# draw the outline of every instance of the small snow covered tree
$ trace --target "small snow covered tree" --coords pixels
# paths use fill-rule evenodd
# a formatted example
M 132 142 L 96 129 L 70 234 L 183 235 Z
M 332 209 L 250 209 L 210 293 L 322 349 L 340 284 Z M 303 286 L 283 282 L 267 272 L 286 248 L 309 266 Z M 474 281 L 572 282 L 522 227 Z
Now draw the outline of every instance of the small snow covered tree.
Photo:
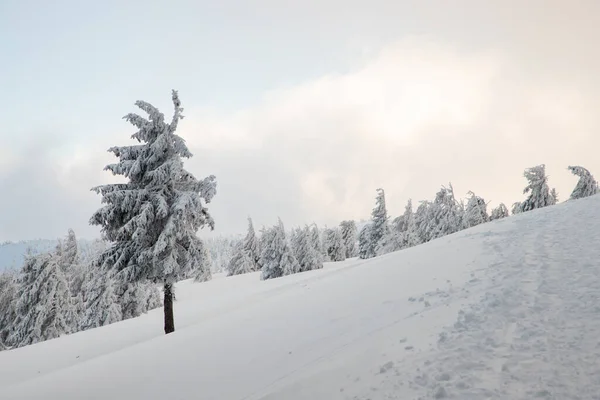
M 253 271 L 257 271 L 260 270 L 260 253 L 259 242 L 256 236 L 252 220 L 249 216 L 248 218 L 248 230 L 246 235 L 244 239 L 243 245 L 245 250 L 248 254 L 253 264 Z
M 296 237 L 296 256 L 299 266 L 299 272 L 303 272 L 323 268 L 323 262 L 312 242 L 312 232 L 309 226 L 305 226 L 304 228 L 298 230 Z
M 212 272 L 211 270 L 212 262 L 210 254 L 206 245 L 202 240 L 198 244 L 199 257 L 196 260 L 195 270 L 193 272 L 194 282 L 206 282 L 212 280 Z
M 10 347 L 8 339 L 11 334 L 16 316 L 17 285 L 15 274 L 11 272 L 0 273 L 0 350 L 2 350 Z
M 523 191 L 524 194 L 529 194 L 526 200 L 521 203 L 519 207 L 520 212 L 524 212 L 539 208 L 545 207 L 556 203 L 555 195 L 552 194 L 548 185 L 548 178 L 545 172 L 545 164 L 526 169 L 523 176 L 528 180 L 529 183 Z
M 558 194 L 555 188 L 552 188 L 550 192 L 551 197 L 552 201 L 551 205 L 554 205 L 558 203 L 559 201 Z
M 244 245 L 244 242 L 239 242 L 236 246 L 234 254 L 229 263 L 227 270 L 227 274 L 228 276 L 244 274 L 252 272 L 255 270 L 255 263 L 252 257 Z
M 78 262 L 78 246 L 77 239 L 75 233 L 72 229 L 69 229 L 67 236 L 64 240 L 60 242 L 58 256 L 59 254 L 59 263 L 62 268 L 66 272 L 74 265 Z
M 568 166 L 568 169 L 575 175 L 579 177 L 579 179 L 576 186 L 570 195 L 570 199 L 573 200 L 582 198 L 597 194 L 598 192 L 598 183 L 592 175 L 588 170 L 580 166 Z
M 58 263 L 55 253 L 45 253 L 34 256 L 27 256 L 20 276 L 18 291 L 19 295 L 16 304 L 16 318 L 13 331 L 9 342 L 15 346 L 19 347 L 59 337 L 69 332 L 68 316 L 70 311 L 70 294 L 67 280 L 64 273 Z
M 469 228 L 487 222 L 489 219 L 487 212 L 487 205 L 484 199 L 476 195 L 471 191 L 468 192 L 469 198 L 465 209 L 464 222 L 464 227 Z
M 388 223 L 388 217 L 385 199 L 385 194 L 384 190 L 380 188 L 381 189 L 377 189 L 376 205 L 371 214 L 372 218 L 371 238 L 372 248 L 372 252 L 371 254 L 375 255 L 375 250 L 379 242 L 382 238 L 385 235 Z
M 432 217 L 431 213 L 432 207 L 432 203 L 428 201 L 421 201 L 414 214 L 411 221 L 409 223 L 407 230 L 407 238 L 406 240 L 408 248 L 414 246 L 428 242 L 432 237 Z
M 432 240 L 438 238 L 457 232 L 462 229 L 464 214 L 464 210 L 461 204 L 455 198 L 452 185 L 450 183 L 448 188 L 444 187 L 437 193 L 435 198 L 429 209 L 428 232 L 429 239 Z
M 278 224 L 269 229 L 265 230 L 262 235 L 261 252 L 261 261 L 262 269 L 261 280 L 271 279 L 299 272 L 300 268 L 298 262 L 294 256 L 293 251 L 287 240 L 284 226 L 280 218 Z
M 346 258 L 346 251 L 343 239 L 339 229 L 335 228 L 326 229 L 324 233 L 325 241 L 325 246 L 327 255 L 329 260 L 333 262 L 344 261 Z
M 321 234 L 319 229 L 317 225 L 313 224 L 310 229 L 311 229 L 310 234 L 311 232 L 311 242 L 319 260 L 322 263 L 324 259 L 323 254 L 323 248 L 321 238 Z
M 358 236 L 358 255 L 359 259 L 365 259 L 373 257 L 371 251 L 372 251 L 371 236 L 371 223 L 366 223 L 361 229 Z
M 348 258 L 356 257 L 358 252 L 356 244 L 357 240 L 357 229 L 355 221 L 351 220 L 347 220 L 340 223 L 340 231 L 346 252 L 345 256 Z
M 174 114 L 170 123 L 165 122 L 165 117 L 157 108 L 143 101 L 134 103 L 149 115 L 148 119 L 132 113 L 123 117 L 139 130 L 131 136 L 142 144 L 119 147 L 113 147 L 108 150 L 120 159 L 118 163 L 106 166 L 105 170 L 125 177 L 128 182 L 103 185 L 91 189 L 102 196 L 103 207 L 92 216 L 89 223 L 101 226 L 103 235 L 113 245 L 98 258 L 97 265 L 106 271 L 114 269 L 116 280 L 129 283 L 147 280 L 162 283 L 164 291 L 164 330 L 167 335 L 175 330 L 173 311 L 173 285 L 193 266 L 201 264 L 203 258 L 201 241 L 196 235 L 198 229 L 208 226 L 213 230 L 214 222 L 203 203 L 209 203 L 216 192 L 216 180 L 212 175 L 200 181 L 184 169 L 182 159 L 192 156 L 183 139 L 175 134 L 179 120 L 183 118 L 178 92 L 172 91 Z
M 490 221 L 505 218 L 509 216 L 509 212 L 506 206 L 502 203 L 500 203 L 497 207 L 493 209 L 490 215 Z
M 522 202 L 516 202 L 514 203 L 513 204 L 511 210 L 512 215 L 514 215 L 518 214 L 522 212 L 521 207 Z

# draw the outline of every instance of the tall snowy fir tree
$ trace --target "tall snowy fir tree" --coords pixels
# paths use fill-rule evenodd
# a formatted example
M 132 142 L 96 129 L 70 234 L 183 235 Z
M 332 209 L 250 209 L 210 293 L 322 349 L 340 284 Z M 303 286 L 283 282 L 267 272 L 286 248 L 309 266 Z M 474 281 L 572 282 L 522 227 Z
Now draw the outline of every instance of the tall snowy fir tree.
M 325 247 L 327 255 L 329 260 L 333 262 L 344 261 L 346 258 L 346 250 L 342 236 L 338 228 L 331 228 L 324 231 L 325 243 Z
M 58 263 L 56 253 L 46 253 L 27 257 L 23 266 L 18 287 L 18 298 L 16 304 L 16 318 L 14 322 L 14 326 L 8 341 L 12 346 L 19 347 L 58 337 L 70 332 L 68 317 L 70 305 L 70 293 L 66 277 Z
M 568 166 L 568 169 L 575 175 L 579 177 L 579 179 L 576 186 L 570 195 L 570 199 L 573 200 L 582 198 L 594 195 L 598 193 L 598 183 L 592 175 L 588 170 L 580 166 Z
M 148 114 L 148 119 L 133 113 L 126 115 L 125 119 L 139 129 L 131 137 L 142 144 L 119 147 L 113 147 L 108 150 L 120 159 L 118 163 L 106 166 L 105 170 L 127 178 L 127 182 L 99 186 L 91 189 L 102 196 L 103 207 L 91 217 L 90 224 L 101 226 L 103 235 L 112 244 L 98 259 L 96 264 L 106 271 L 114 270 L 116 279 L 122 282 L 132 283 L 146 280 L 162 283 L 164 292 L 164 330 L 167 335 L 175 330 L 173 311 L 173 285 L 186 271 L 202 262 L 202 247 L 196 233 L 200 228 L 207 226 L 214 230 L 214 222 L 204 204 L 211 201 L 216 192 L 216 180 L 212 175 L 200 181 L 183 168 L 182 158 L 188 158 L 192 156 L 183 139 L 175 134 L 179 120 L 183 118 L 181 105 L 177 92 L 172 91 L 174 114 L 170 123 L 165 122 L 165 117 L 157 108 L 143 101 L 137 101 L 135 105 Z
M 252 261 L 253 265 L 253 271 L 257 271 L 260 270 L 260 253 L 259 242 L 255 232 L 252 220 L 249 216 L 248 219 L 248 230 L 246 235 L 244 239 L 243 246 Z
M 502 203 L 500 203 L 497 207 L 493 209 L 490 215 L 490 221 L 505 218 L 509 216 L 509 211 L 506 206 Z
M 358 256 L 357 243 L 357 229 L 355 221 L 351 220 L 345 220 L 340 223 L 340 231 L 346 251 L 345 258 L 350 258 Z
M 388 227 L 388 218 L 385 197 L 385 193 L 382 188 L 377 189 L 376 204 L 371 214 L 371 221 L 368 230 L 368 238 L 366 235 L 367 231 L 361 231 L 359 238 L 359 258 L 371 258 L 376 256 L 381 241 L 387 233 Z
M 300 266 L 293 253 L 293 251 L 286 237 L 285 230 L 283 223 L 279 218 L 278 224 L 269 229 L 264 230 L 261 245 L 261 258 L 260 262 L 262 266 L 261 280 L 271 279 L 299 272 Z
M 543 164 L 525 170 L 524 175 L 528 182 L 528 184 L 522 193 L 529 195 L 526 200 L 521 203 L 519 207 L 519 212 L 524 212 L 556 204 L 556 196 L 551 191 L 548 185 L 548 178 L 545 172 L 545 165 Z
M 490 219 L 487 213 L 487 205 L 484 199 L 476 195 L 471 191 L 467 193 L 469 196 L 465 210 L 464 221 L 464 227 L 469 228 L 486 222 Z

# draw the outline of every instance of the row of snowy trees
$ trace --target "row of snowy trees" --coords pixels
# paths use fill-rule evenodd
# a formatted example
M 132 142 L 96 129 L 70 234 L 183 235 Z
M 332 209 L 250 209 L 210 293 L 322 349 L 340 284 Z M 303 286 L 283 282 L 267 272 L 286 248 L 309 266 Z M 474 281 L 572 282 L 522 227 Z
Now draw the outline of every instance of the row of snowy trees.
M 433 201 L 421 201 L 414 213 L 411 199 L 407 203 L 404 214 L 390 221 L 387 210 L 384 189 L 377 189 L 376 204 L 371 214 L 371 221 L 363 227 L 359 234 L 359 257 L 365 259 L 424 243 L 437 238 L 490 221 L 510 216 L 507 206 L 501 203 L 488 214 L 486 200 L 469 191 L 466 205 L 455 198 L 454 191 L 451 184 L 437 192 Z M 556 204 L 558 200 L 558 194 L 554 188 L 550 189 L 544 164 L 524 170 L 524 177 L 529 181 L 523 192 L 528 197 L 522 202 L 513 203 L 512 215 Z M 593 195 L 598 193 L 598 183 L 587 169 L 579 166 L 569 166 L 568 170 L 580 178 L 569 199 L 573 200 Z
M 259 239 L 256 235 L 251 218 L 248 218 L 248 230 L 244 239 L 238 242 L 229 263 L 227 270 L 228 275 L 237 275 L 261 270 L 261 279 L 270 279 L 301 272 L 323 268 L 323 261 L 343 261 L 347 258 L 356 257 L 356 225 L 354 221 L 343 221 L 339 227 L 320 229 L 315 225 L 293 228 L 289 234 L 285 230 L 283 223 L 280 218 L 277 224 L 269 228 L 263 228 Z

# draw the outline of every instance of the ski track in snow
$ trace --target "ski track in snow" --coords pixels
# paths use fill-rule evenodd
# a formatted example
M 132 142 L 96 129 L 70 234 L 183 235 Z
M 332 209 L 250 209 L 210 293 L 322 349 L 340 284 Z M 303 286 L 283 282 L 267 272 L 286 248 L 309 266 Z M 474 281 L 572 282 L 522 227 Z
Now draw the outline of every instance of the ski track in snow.
M 114 398 L 127 399 L 190 398 L 242 400 L 315 399 L 333 400 L 424 399 L 505 400 L 536 399 L 600 399 L 600 230 L 595 220 L 600 204 L 600 195 L 595 197 L 534 211 L 476 227 L 423 245 L 374 259 L 329 265 L 326 269 L 265 282 L 252 282 L 257 276 L 232 277 L 203 286 L 184 286 L 176 310 L 182 329 L 166 338 L 148 328 L 160 323 L 160 312 L 153 312 L 141 318 L 0 354 L 0 399 L 39 399 Z M 97 350 L 85 350 L 85 339 L 96 338 L 103 332 L 114 341 Z M 39 361 L 44 354 L 53 354 L 57 360 Z M 82 360 L 72 362 L 74 352 L 82 352 Z M 99 383 L 93 377 L 104 374 Z

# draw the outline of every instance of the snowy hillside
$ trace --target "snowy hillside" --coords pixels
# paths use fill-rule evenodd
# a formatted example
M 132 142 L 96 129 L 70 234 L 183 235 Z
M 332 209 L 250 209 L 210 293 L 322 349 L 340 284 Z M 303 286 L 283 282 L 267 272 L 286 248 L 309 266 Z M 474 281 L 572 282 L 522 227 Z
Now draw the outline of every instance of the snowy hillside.
M 600 196 L 595 196 L 540 209 L 468 229 L 429 243 L 365 261 L 353 260 L 327 264 L 324 269 L 261 282 L 257 273 L 228 277 L 218 276 L 208 283 L 196 284 L 189 281 L 178 283 L 175 310 L 176 333 L 162 335 L 162 309 L 155 310 L 141 317 L 13 350 L 0 353 L 0 399 L 75 399 L 271 399 L 415 399 L 420 398 L 487 399 L 593 399 L 600 391 L 600 348 L 597 341 L 600 334 L 600 219 Z

